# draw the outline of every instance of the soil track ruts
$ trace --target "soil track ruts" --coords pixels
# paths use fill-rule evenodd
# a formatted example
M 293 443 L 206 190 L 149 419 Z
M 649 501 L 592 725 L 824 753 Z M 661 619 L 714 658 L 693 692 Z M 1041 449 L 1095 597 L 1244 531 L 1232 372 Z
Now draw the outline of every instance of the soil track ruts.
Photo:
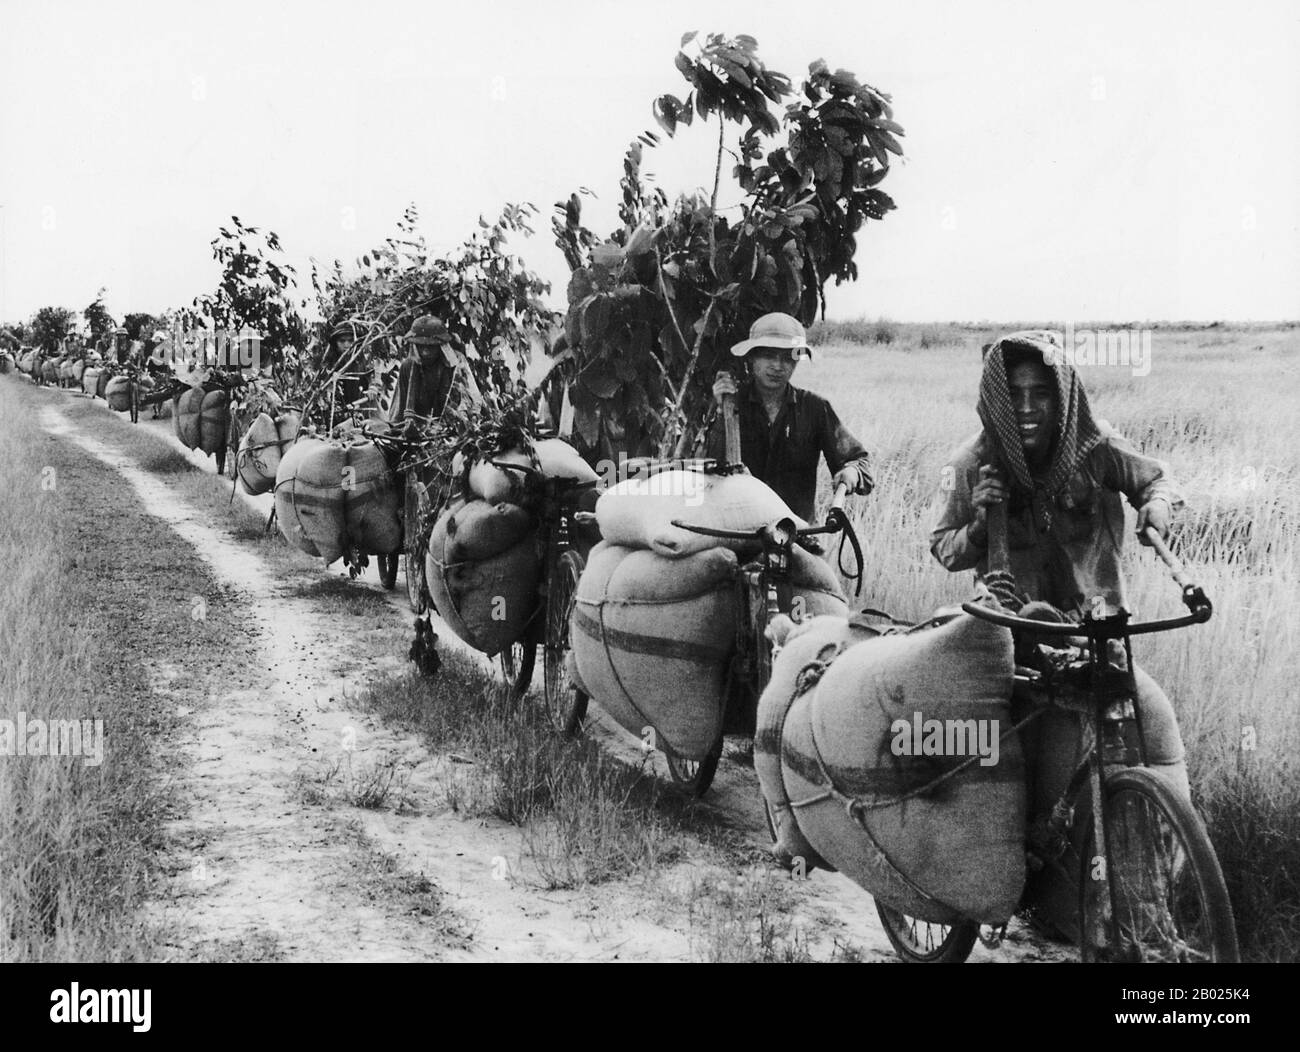
M 155 521 L 144 545 L 113 541 L 150 586 L 134 589 L 128 646 L 151 660 L 154 700 L 168 704 L 176 715 L 174 786 L 178 816 L 168 829 L 164 890 L 151 919 L 164 927 L 173 959 L 404 960 L 689 960 L 700 956 L 688 919 L 653 901 L 635 881 L 618 881 L 573 891 L 540 891 L 531 880 L 519 829 L 494 820 L 465 819 L 449 810 L 438 787 L 449 761 L 358 709 L 351 700 L 369 677 L 403 669 L 410 628 L 404 601 L 359 581 L 347 586 L 371 597 L 342 614 L 328 584 L 339 575 L 303 560 L 301 571 L 274 567 L 114 446 L 112 438 L 132 426 L 96 405 L 44 392 L 30 399 L 51 436 L 111 468 L 123 482 L 88 477 L 85 510 L 132 501 L 139 517 Z M 836 942 L 852 944 L 867 961 L 895 959 L 868 896 L 845 878 L 816 871 L 800 888 L 795 913 L 813 957 L 829 959 Z M 723 762 L 708 802 L 720 821 L 744 830 L 756 849 L 768 844 L 753 767 L 733 757 Z M 309 802 L 305 790 L 335 771 L 332 784 L 344 785 L 381 765 L 396 765 L 407 777 L 401 811 Z M 976 947 L 971 960 L 1063 960 L 1072 956 L 1015 925 L 999 950 Z M 162 523 L 184 557 L 170 558 L 165 580 L 148 568 Z M 592 731 L 615 753 L 640 756 L 631 737 L 596 720 Z M 177 447 L 168 421 L 140 423 Z M 689 877 L 689 860 L 666 877 Z

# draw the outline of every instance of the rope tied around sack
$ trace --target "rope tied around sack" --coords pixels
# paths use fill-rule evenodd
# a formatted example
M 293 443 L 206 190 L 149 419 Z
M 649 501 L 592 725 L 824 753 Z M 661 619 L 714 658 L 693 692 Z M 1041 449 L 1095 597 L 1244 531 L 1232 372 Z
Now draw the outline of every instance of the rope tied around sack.
M 867 823 L 867 813 L 890 808 L 932 792 L 969 768 L 982 758 L 976 753 L 921 786 L 897 796 L 880 800 L 870 800 L 845 794 L 836 787 L 817 742 L 815 729 L 809 725 L 809 739 L 819 780 L 827 788 L 807 799 L 789 802 L 789 809 L 805 808 L 831 799 L 844 806 L 846 815 L 860 827 L 879 863 L 915 894 L 925 901 L 952 910 L 952 906 L 937 899 L 912 881 L 895 865 L 875 838 Z M 827 661 L 811 663 L 800 672 L 801 679 L 807 674 L 805 690 L 812 689 L 814 696 L 812 704 L 816 704 L 816 694 L 826 670 L 839 654 Z M 1020 731 L 1044 713 L 1046 707 L 1035 707 L 1026 717 L 999 735 L 999 742 Z

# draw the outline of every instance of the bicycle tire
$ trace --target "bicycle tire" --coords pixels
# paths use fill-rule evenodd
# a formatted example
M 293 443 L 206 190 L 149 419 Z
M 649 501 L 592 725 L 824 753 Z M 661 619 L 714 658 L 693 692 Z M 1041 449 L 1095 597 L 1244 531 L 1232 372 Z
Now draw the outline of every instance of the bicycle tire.
M 876 901 L 876 910 L 891 944 L 902 960 L 908 963 L 963 963 L 969 956 L 979 933 L 979 925 L 972 921 L 963 921 L 953 925 L 937 924 L 906 915 Z
M 556 562 L 548 583 L 545 605 L 544 644 L 544 692 L 545 702 L 553 723 L 563 735 L 572 736 L 577 733 L 586 714 L 588 697 L 569 677 L 566 666 L 570 645 L 570 624 L 579 580 L 586 563 L 580 553 L 570 550 L 562 553 Z
M 422 488 L 416 479 L 408 474 L 405 487 L 404 516 L 404 553 L 405 577 L 408 602 L 415 615 L 422 615 L 430 607 L 424 566 L 425 544 L 418 534 L 423 500 L 420 492 Z
M 1081 852 L 1079 904 L 1079 948 L 1084 962 L 1169 963 L 1220 963 L 1240 960 L 1232 908 L 1218 859 L 1204 826 L 1194 809 L 1155 770 L 1135 766 L 1110 773 L 1103 783 L 1109 874 L 1098 873 L 1090 849 Z M 1113 907 L 1119 914 L 1113 930 L 1105 908 L 1113 885 L 1120 900 Z M 1092 844 L 1094 820 L 1090 814 L 1084 828 L 1084 845 Z M 1158 903 L 1149 892 L 1153 886 L 1161 891 Z M 1152 861 L 1160 868 L 1151 872 Z
M 689 760 L 679 756 L 666 746 L 662 746 L 671 778 L 680 790 L 696 798 L 702 797 L 712 785 L 723 748 L 723 739 L 721 736 L 706 756 L 700 760 Z
M 532 680 L 536 659 L 536 646 L 531 631 L 524 638 L 515 642 L 499 654 L 498 661 L 504 678 L 510 689 L 511 701 L 515 703 L 526 694 Z
M 382 587 L 389 592 L 395 588 L 399 558 L 398 552 L 390 554 L 381 554 L 377 556 L 379 577 Z

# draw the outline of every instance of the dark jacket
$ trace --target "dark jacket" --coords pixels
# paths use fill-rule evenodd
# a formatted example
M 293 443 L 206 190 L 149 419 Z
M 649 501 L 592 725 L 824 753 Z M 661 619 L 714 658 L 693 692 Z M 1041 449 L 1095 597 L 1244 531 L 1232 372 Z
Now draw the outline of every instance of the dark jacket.
M 412 422 L 421 424 L 441 416 L 453 386 L 454 372 L 439 355 L 426 360 L 410 355 L 401 362 L 396 388 L 388 410 L 388 419 L 395 427 Z
M 809 521 L 814 518 L 819 457 L 823 455 L 832 474 L 857 461 L 864 470 L 868 454 L 863 446 L 843 425 L 828 401 L 813 393 L 790 385 L 787 389 L 785 402 L 775 420 L 770 423 L 761 401 L 751 382 L 740 384 L 736 400 L 740 429 L 742 461 L 753 475 L 771 487 L 797 515 Z M 725 425 L 720 414 L 708 433 L 704 455 L 721 460 L 725 458 Z

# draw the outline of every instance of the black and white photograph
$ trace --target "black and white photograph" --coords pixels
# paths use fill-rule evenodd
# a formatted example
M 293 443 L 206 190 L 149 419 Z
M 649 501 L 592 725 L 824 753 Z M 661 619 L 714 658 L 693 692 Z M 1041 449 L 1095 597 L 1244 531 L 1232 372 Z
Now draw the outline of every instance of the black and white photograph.
M 1291 0 L 817 2 L 484 3 L 0 0 L 0 963 L 107 966 L 54 972 L 23 1008 L 40 1020 L 148 1032 L 165 999 L 133 966 L 237 964 L 222 981 L 257 988 L 305 964 L 1028 964 L 1043 990 L 1098 983 L 1091 1022 L 1106 1030 L 1247 1025 L 1266 1011 L 1236 970 L 1056 971 L 1052 964 L 1274 964 L 1300 961 L 1300 13 Z M 943 990 L 998 974 L 874 970 L 886 981 Z

